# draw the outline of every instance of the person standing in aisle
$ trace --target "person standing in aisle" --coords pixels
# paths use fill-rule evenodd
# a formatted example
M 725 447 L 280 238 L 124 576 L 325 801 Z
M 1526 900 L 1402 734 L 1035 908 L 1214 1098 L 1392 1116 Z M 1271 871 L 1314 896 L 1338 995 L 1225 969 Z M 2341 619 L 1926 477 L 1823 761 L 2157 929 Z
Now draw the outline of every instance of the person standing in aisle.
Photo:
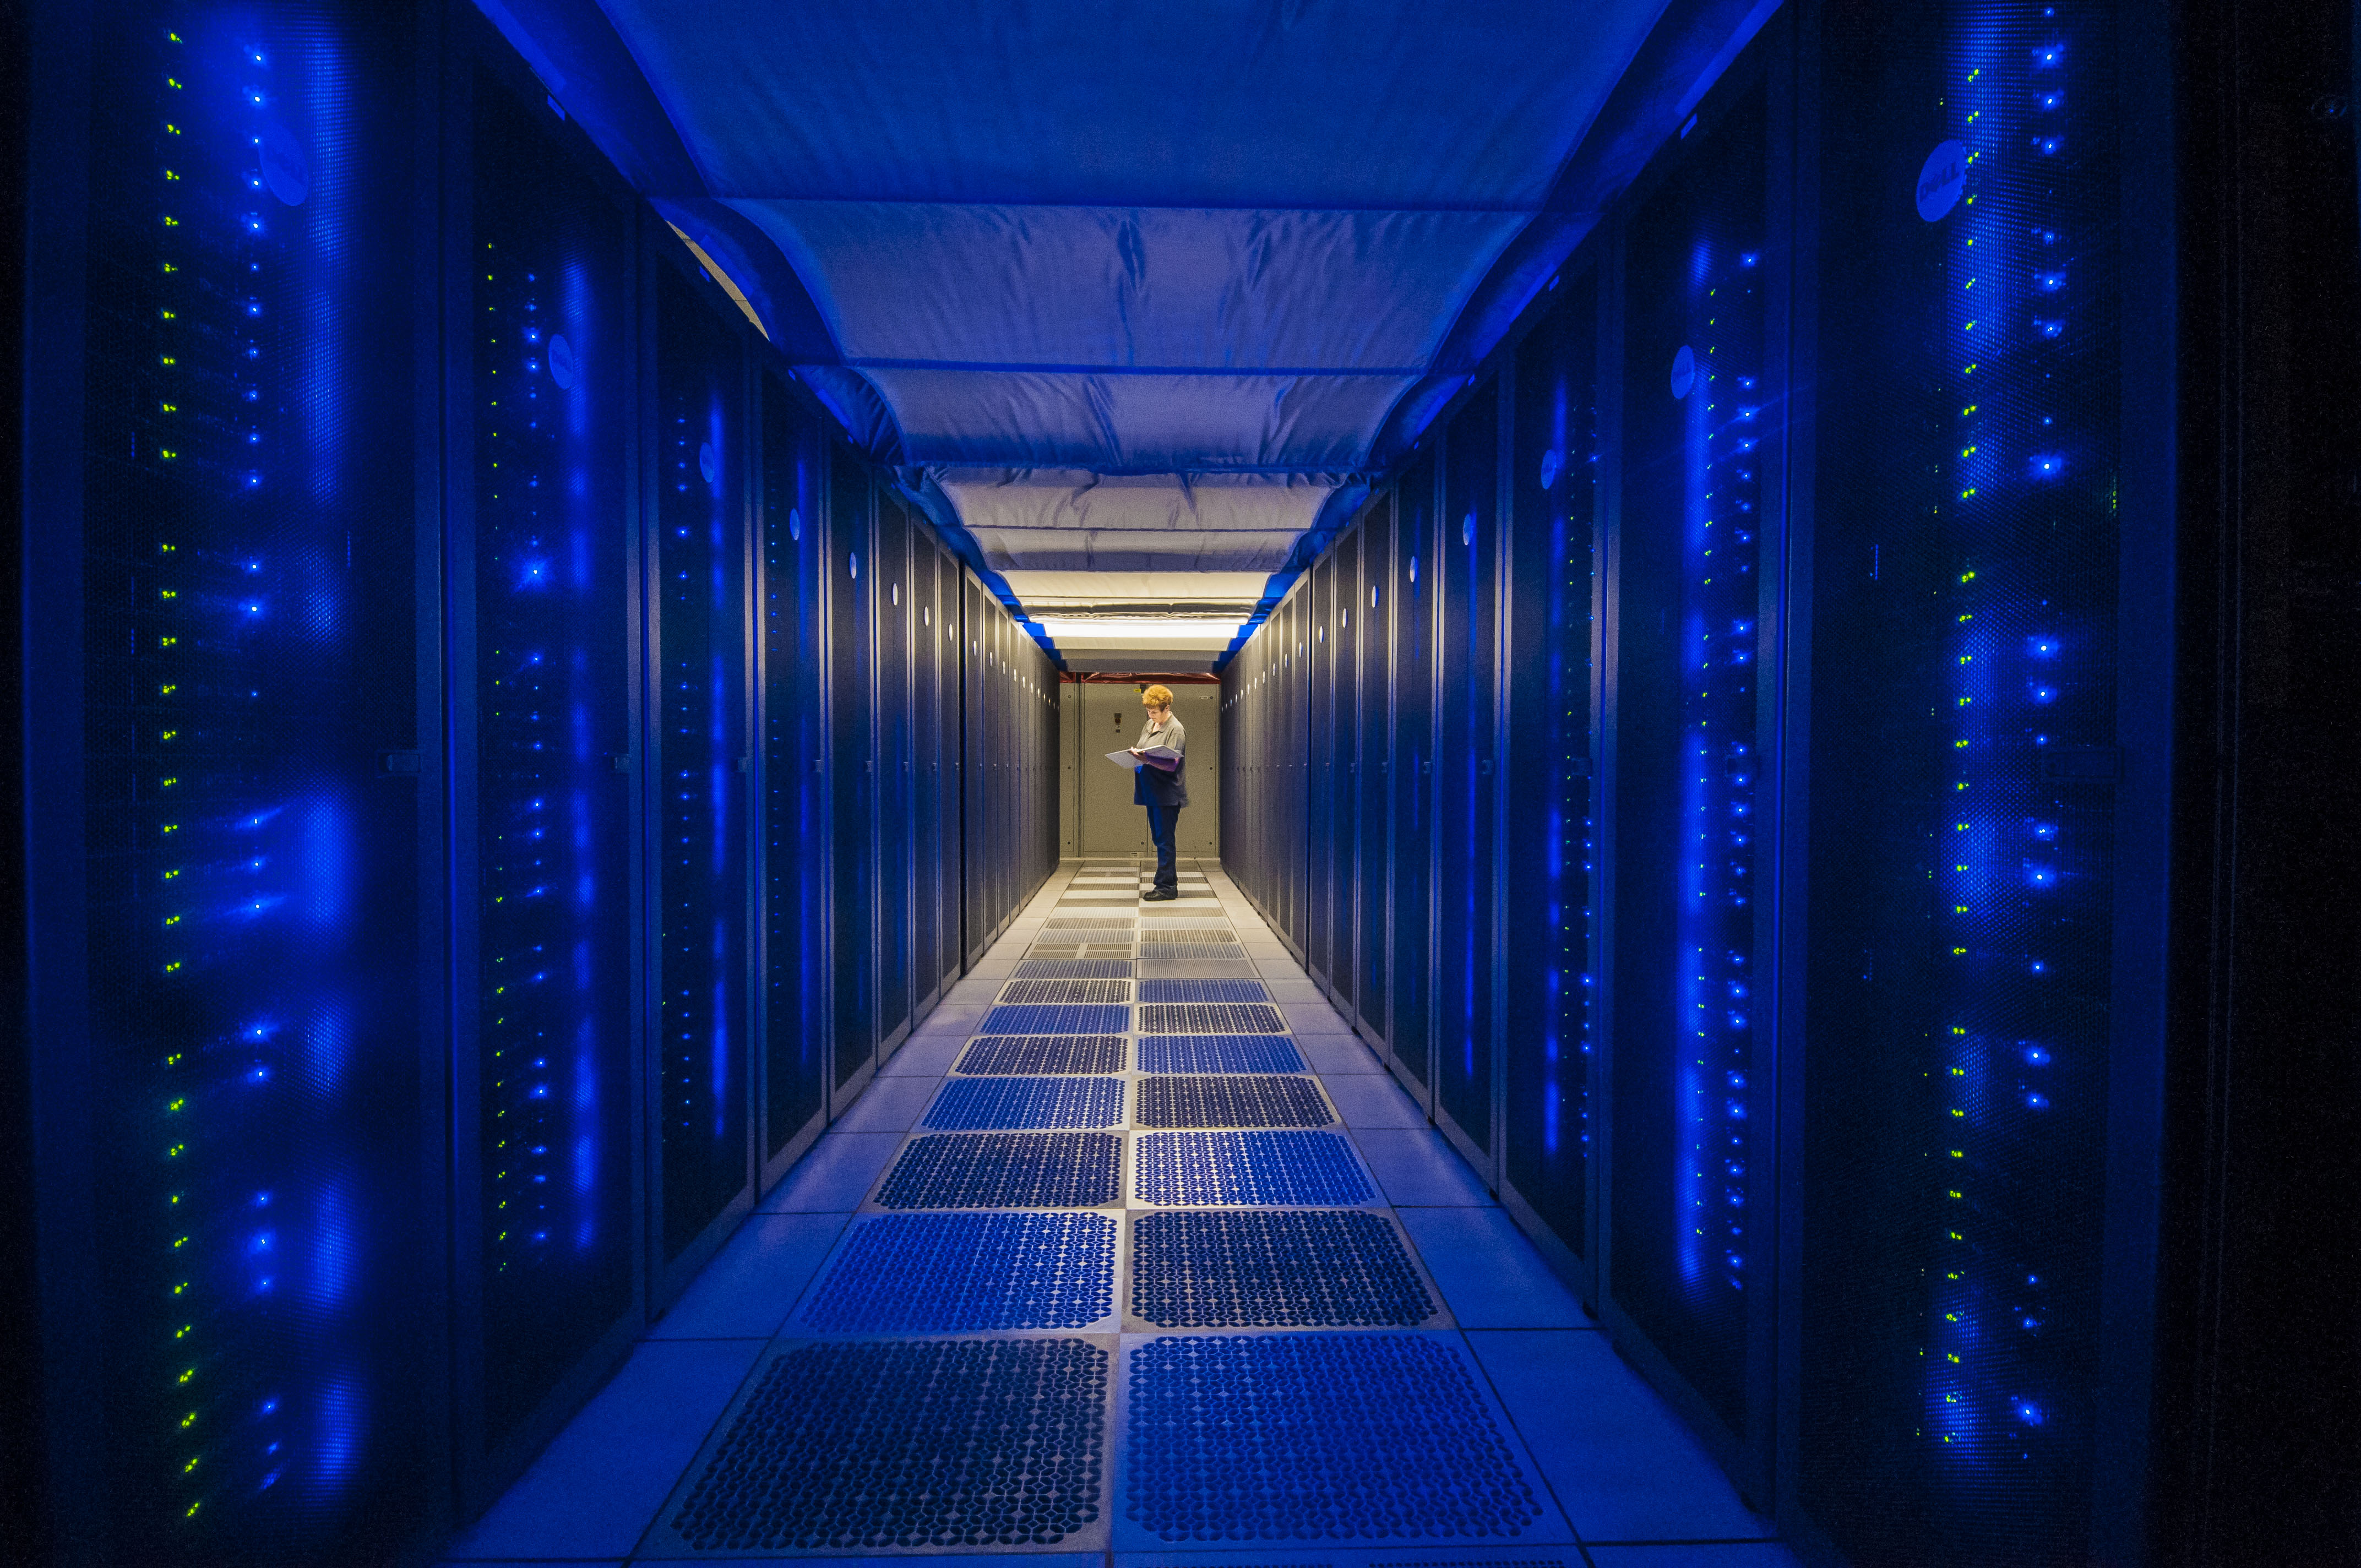
M 1148 901 L 1168 901 L 1179 898 L 1174 847 L 1178 815 L 1188 804 L 1184 726 L 1172 715 L 1172 691 L 1161 684 L 1147 686 L 1141 696 L 1147 713 L 1147 727 L 1132 750 L 1136 755 L 1154 747 L 1164 747 L 1182 755 L 1170 773 L 1145 762 L 1135 771 L 1135 803 L 1146 806 L 1151 838 L 1157 850 L 1158 863 L 1152 890 L 1141 896 Z

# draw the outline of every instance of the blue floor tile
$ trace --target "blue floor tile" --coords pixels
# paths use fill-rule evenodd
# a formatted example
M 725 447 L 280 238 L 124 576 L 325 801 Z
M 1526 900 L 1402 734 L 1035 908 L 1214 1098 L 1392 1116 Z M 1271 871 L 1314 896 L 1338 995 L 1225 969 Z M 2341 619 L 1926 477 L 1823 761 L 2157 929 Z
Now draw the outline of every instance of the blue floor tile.
M 1594 1546 L 1587 1550 L 1597 1568 L 1802 1568 L 1798 1559 L 1784 1547 L 1772 1541 L 1705 1544 Z
M 758 1213 L 751 1215 L 648 1334 L 651 1339 L 768 1338 L 776 1332 L 847 1223 L 842 1213 Z
M 484 1518 L 445 1550 L 445 1558 L 466 1562 L 514 1558 L 610 1560 L 630 1554 L 763 1350 L 759 1341 L 702 1341 L 645 1343 Z
M 1113 1312 L 1118 1223 L 1113 1215 L 1084 1212 L 895 1214 L 862 1221 L 795 1320 L 799 1331 L 869 1333 L 1084 1327 Z
M 1345 1124 L 1356 1128 L 1419 1128 L 1427 1125 L 1426 1114 L 1390 1076 L 1340 1075 L 1338 1082 L 1329 1086 L 1330 1095 Z
M 1214 1541 L 1345 1541 L 1410 1538 L 1520 1537 L 1547 1530 L 1548 1507 L 1519 1462 L 1514 1441 L 1498 1426 L 1462 1354 L 1449 1340 L 1419 1335 L 1311 1334 L 1163 1337 L 1129 1348 L 1129 1428 L 1122 1516 L 1132 1536 L 1179 1543 Z
M 1462 1328 L 1578 1328 L 1594 1326 L 1594 1321 L 1505 1212 L 1497 1208 L 1415 1208 L 1401 1210 L 1402 1223 Z
M 901 1143 L 901 1135 L 890 1133 L 830 1133 L 826 1134 L 756 1208 L 764 1212 L 844 1212 L 856 1209 Z
M 1488 1206 L 1494 1201 L 1481 1181 L 1437 1132 L 1431 1129 L 1357 1130 L 1352 1135 L 1384 1192 L 1387 1201 L 1395 1205 Z
M 911 1128 L 939 1086 L 936 1079 L 915 1075 L 882 1075 L 873 1080 L 841 1118 L 832 1125 L 838 1132 L 906 1132 Z M 905 1053 L 917 1047 L 917 1041 L 904 1047 Z
M 1530 1332 L 1476 1330 L 1466 1336 L 1576 1531 L 1587 1541 L 1729 1541 L 1769 1536 L 1769 1526 L 1746 1508 L 1723 1473 L 1669 1407 L 1617 1357 L 1603 1333 L 1576 1331 Z

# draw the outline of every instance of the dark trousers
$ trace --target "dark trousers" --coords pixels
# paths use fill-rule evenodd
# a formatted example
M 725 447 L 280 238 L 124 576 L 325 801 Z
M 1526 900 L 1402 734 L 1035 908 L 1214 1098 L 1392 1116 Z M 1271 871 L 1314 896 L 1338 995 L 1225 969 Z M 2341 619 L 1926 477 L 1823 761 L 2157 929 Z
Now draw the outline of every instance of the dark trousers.
M 1151 800 L 1146 804 L 1150 834 L 1157 851 L 1158 862 L 1153 886 L 1159 891 L 1177 891 L 1177 873 L 1175 864 L 1175 838 L 1178 817 L 1181 807 L 1164 806 Z

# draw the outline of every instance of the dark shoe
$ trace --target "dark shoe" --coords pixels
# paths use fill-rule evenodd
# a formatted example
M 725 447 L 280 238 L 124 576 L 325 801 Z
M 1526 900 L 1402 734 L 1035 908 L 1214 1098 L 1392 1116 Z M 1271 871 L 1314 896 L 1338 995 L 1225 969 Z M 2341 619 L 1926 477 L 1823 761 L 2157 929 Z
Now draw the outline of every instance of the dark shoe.
M 1154 889 L 1140 895 L 1142 902 L 1178 900 L 1179 895 L 1177 889 Z

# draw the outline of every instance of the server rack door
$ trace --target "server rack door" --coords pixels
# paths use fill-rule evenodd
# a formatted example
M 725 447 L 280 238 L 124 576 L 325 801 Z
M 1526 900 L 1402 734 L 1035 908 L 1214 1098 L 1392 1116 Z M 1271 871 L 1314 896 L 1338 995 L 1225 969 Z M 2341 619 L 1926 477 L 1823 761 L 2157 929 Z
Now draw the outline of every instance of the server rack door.
M 1732 1435 L 1750 1433 L 1749 1305 L 1767 1291 L 1764 1238 L 1749 1239 L 1749 1172 L 1773 1152 L 1757 1145 L 1765 1100 L 1758 1065 L 1756 859 L 1759 668 L 1765 587 L 1760 410 L 1769 396 L 1763 276 L 1766 104 L 1759 84 L 1670 155 L 1676 160 L 1629 220 L 1623 400 L 1622 496 L 1618 556 L 1616 852 L 1612 1012 L 1611 1276 L 1606 1287 L 1615 1302 Z
M 961 690 L 962 781 L 962 863 L 963 949 L 968 965 L 982 959 L 992 929 L 988 916 L 990 837 L 984 813 L 992 771 L 988 754 L 983 749 L 987 731 L 984 713 L 983 639 L 984 632 L 983 602 L 980 586 L 970 573 L 962 572 L 961 578 L 962 647 Z
M 1435 658 L 1439 665 L 1435 784 L 1436 878 L 1434 1080 L 1437 1110 L 1474 1154 L 1488 1157 L 1493 1147 L 1492 966 L 1496 631 L 1499 405 L 1497 381 L 1466 401 L 1451 421 L 1444 450 Z
M 1363 528 L 1356 524 L 1339 543 L 1335 551 L 1332 637 L 1334 641 L 1333 784 L 1331 869 L 1332 929 L 1329 948 L 1329 976 L 1338 999 L 1348 1011 L 1353 1006 L 1358 943 L 1357 922 L 1361 891 L 1358 874 L 1358 817 L 1360 764 L 1360 650 L 1366 616 L 1356 616 Z
M 605 1371 L 585 1362 L 639 1324 L 638 1081 L 642 1060 L 632 748 L 637 510 L 631 500 L 631 212 L 582 135 L 513 85 L 504 45 L 487 36 L 482 56 L 456 66 L 467 181 L 454 193 L 450 461 L 448 548 L 454 812 L 455 1095 L 470 1145 L 458 1161 L 462 1224 L 457 1241 L 463 1492 L 479 1505 L 519 1467 L 556 1420 L 588 1388 L 560 1387 Z
M 27 477 L 57 509 L 28 538 L 27 733 L 39 1092 L 48 1126 L 82 1135 L 40 1148 L 44 1276 L 80 1285 L 42 1349 L 53 1391 L 49 1496 L 91 1505 L 56 1519 L 59 1560 L 167 1564 L 335 1563 L 385 1557 L 432 1520 L 449 1483 L 441 1297 L 446 1277 L 440 1203 L 418 1203 L 422 1175 L 445 1162 L 438 950 L 422 934 L 443 922 L 435 601 L 431 481 L 417 422 L 436 391 L 418 373 L 420 233 L 432 233 L 433 170 L 417 160 L 415 13 L 303 4 L 243 13 L 126 3 L 96 8 L 78 75 L 41 85 L 65 123 L 34 127 L 88 208 L 29 219 L 35 266 L 61 287 L 27 328 L 72 359 L 42 384 L 72 391 L 27 407 Z
M 941 703 L 937 716 L 943 777 L 938 797 L 942 898 L 939 939 L 943 972 L 948 981 L 964 971 L 963 919 L 966 851 L 963 836 L 963 798 L 970 769 L 963 743 L 963 722 L 961 567 L 947 552 L 940 560 L 935 613 Z
M 1311 608 L 1313 601 L 1312 579 L 1301 578 L 1289 610 L 1291 645 L 1287 655 L 1288 677 L 1282 684 L 1284 708 L 1281 739 L 1287 752 L 1287 787 L 1284 852 L 1279 873 L 1282 880 L 1281 904 L 1289 932 L 1300 955 L 1309 956 L 1311 949 L 1312 785 L 1315 758 L 1311 696 L 1312 676 Z
M 910 528 L 906 510 L 880 485 L 875 524 L 876 565 L 872 594 L 876 622 L 877 674 L 877 812 L 875 831 L 878 884 L 875 945 L 878 995 L 876 1030 L 882 1046 L 891 1045 L 908 1026 L 911 1014 L 912 794 L 912 742 L 909 630 L 914 618 L 910 583 Z
M 1308 694 L 1303 716 L 1309 740 L 1309 788 L 1306 820 L 1308 968 L 1315 979 L 1326 981 L 1333 972 L 1331 953 L 1334 923 L 1334 792 L 1336 751 L 1334 620 L 1335 561 L 1333 552 L 1315 564 L 1309 579 L 1306 606 L 1310 647 L 1307 653 Z
M 1505 1181 L 1571 1253 L 1584 1255 L 1591 1140 L 1589 1066 L 1593 1058 L 1591 936 L 1592 613 L 1598 401 L 1598 290 L 1595 273 L 1559 288 L 1560 301 L 1519 346 L 1516 360 L 1508 680 L 1510 720 L 1506 762 L 1514 780 L 1505 825 L 1508 925 L 1502 935 L 1510 982 L 1503 1001 L 1506 1094 L 1503 1159 Z
M 659 986 L 656 1049 L 662 1113 L 657 1148 L 658 1256 L 669 1295 L 717 1236 L 718 1223 L 750 1199 L 752 1183 L 747 992 L 749 889 L 746 564 L 748 558 L 745 344 L 726 299 L 660 255 L 653 260 L 655 330 L 654 529 L 650 642 L 656 693 L 652 710 L 658 841 L 655 910 Z
M 2102 1259 L 2137 1253 L 2104 1214 L 2110 1078 L 2154 1047 L 2118 1029 L 2132 1008 L 2114 984 L 2118 922 L 2144 918 L 2119 893 L 2118 715 L 2160 700 L 2162 673 L 2118 664 L 2118 626 L 2169 614 L 2165 582 L 2125 577 L 2116 504 L 2124 426 L 2117 235 L 2124 197 L 2111 8 L 2083 3 L 1981 6 L 1912 0 L 1881 27 L 1823 51 L 1822 247 L 1812 643 L 1811 798 L 1797 1468 L 1806 1514 L 1854 1561 L 2066 1563 L 2116 1559 L 2092 1522 L 2138 1500 L 2103 1497 L 2094 1459 L 2108 1410 L 2141 1396 L 2103 1376 Z
M 930 1005 L 939 993 L 944 975 L 939 949 L 942 850 L 939 802 L 942 760 L 939 714 L 941 647 L 936 608 L 940 554 L 929 532 L 914 532 L 909 587 L 913 703 L 910 719 L 912 782 L 912 993 L 917 1005 Z
M 763 1156 L 766 1175 L 774 1174 L 825 1116 L 829 1069 L 829 845 L 826 604 L 828 535 L 823 508 L 826 443 L 819 422 L 774 372 L 762 377 L 764 702 Z
M 1389 1039 L 1389 946 L 1392 930 L 1389 855 L 1393 719 L 1392 667 L 1395 596 L 1393 592 L 1395 496 L 1389 491 L 1367 511 L 1363 524 L 1362 586 L 1356 601 L 1356 617 L 1365 617 L 1361 636 L 1359 830 L 1356 879 L 1361 890 L 1355 993 L 1356 1010 L 1369 1035 L 1379 1043 Z
M 854 1080 L 875 1065 L 877 1004 L 874 944 L 876 783 L 871 483 L 867 468 L 851 447 L 831 444 L 829 488 L 829 741 L 832 754 L 833 972 L 836 1106 L 858 1088 Z

